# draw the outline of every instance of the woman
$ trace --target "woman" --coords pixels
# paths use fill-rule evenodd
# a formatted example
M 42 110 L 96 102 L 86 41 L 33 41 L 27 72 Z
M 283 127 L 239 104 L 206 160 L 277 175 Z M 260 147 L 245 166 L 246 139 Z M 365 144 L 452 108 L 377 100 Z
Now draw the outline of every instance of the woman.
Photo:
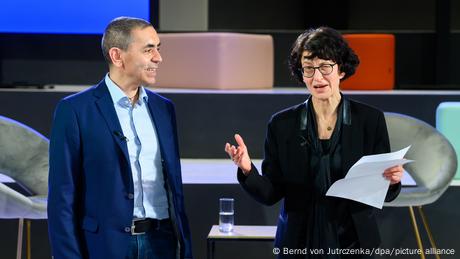
M 256 200 L 267 205 L 272 205 L 284 198 L 284 203 L 281 210 L 278 225 L 275 246 L 281 249 L 278 257 L 325 258 L 341 258 L 345 256 L 330 251 L 334 249 L 348 249 L 373 248 L 379 246 L 380 240 L 373 207 L 346 199 L 324 196 L 333 182 L 344 177 L 353 164 L 365 155 L 390 152 L 389 138 L 383 113 L 375 108 L 348 99 L 340 93 L 339 83 L 352 75 L 359 63 L 359 59 L 340 34 L 332 28 L 322 27 L 306 31 L 299 36 L 292 48 L 289 63 L 291 72 L 297 79 L 305 84 L 311 95 L 306 102 L 276 113 L 269 122 L 265 144 L 265 157 L 262 164 L 262 176 L 251 162 L 248 151 L 241 136 L 235 135 L 237 146 L 226 143 L 225 150 L 238 167 L 238 179 L 243 188 Z M 391 183 L 385 200 L 390 201 L 396 198 L 401 189 L 402 166 L 396 166 L 381 172 Z M 284 254 L 285 248 L 296 249 L 291 251 L 302 254 L 299 256 Z M 308 249 L 322 249 L 323 253 L 319 255 L 312 255 Z

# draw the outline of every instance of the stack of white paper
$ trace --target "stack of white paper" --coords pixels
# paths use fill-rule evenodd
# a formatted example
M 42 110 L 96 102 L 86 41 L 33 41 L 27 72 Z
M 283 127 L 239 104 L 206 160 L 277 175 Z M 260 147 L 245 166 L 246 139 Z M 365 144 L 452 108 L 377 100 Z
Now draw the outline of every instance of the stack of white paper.
M 328 196 L 332 196 L 344 198 L 356 201 L 381 209 L 389 187 L 390 181 L 383 177 L 383 173 L 385 169 L 398 165 L 402 165 L 414 161 L 405 159 L 404 156 L 410 147 L 409 146 L 401 150 L 395 152 L 375 155 L 364 156 L 352 166 L 345 177 L 335 182 L 329 189 L 326 194 Z

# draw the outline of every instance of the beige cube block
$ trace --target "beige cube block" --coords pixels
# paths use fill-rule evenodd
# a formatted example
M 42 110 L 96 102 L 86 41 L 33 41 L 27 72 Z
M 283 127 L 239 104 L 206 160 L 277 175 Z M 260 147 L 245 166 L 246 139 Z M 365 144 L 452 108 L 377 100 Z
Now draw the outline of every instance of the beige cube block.
M 163 61 L 158 68 L 157 81 L 154 86 L 160 88 L 183 88 L 206 89 L 253 89 L 272 88 L 274 77 L 274 59 L 273 40 L 270 35 L 261 35 L 234 33 L 159 33 Z

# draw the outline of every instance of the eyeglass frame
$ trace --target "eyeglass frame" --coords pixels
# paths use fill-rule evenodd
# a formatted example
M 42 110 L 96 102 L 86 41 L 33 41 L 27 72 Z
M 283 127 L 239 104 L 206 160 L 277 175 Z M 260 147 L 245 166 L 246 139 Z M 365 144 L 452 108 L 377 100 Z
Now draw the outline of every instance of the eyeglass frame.
M 305 67 L 309 67 L 313 69 L 313 74 L 310 76 L 308 76 L 304 75 L 304 67 L 298 68 L 303 77 L 310 78 L 312 78 L 317 70 L 324 76 L 329 75 L 333 72 L 333 68 L 338 63 L 334 63 L 332 64 L 323 64 L 319 66 L 315 67 L 316 66 L 305 66 Z M 330 73 L 325 74 L 322 72 L 321 72 L 320 68 L 325 66 L 330 66 L 332 69 Z

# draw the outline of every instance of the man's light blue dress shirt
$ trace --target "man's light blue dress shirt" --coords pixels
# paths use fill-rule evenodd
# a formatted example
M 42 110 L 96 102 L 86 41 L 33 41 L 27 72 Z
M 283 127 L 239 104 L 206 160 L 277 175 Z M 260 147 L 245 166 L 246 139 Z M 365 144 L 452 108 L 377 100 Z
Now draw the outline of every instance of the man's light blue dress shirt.
M 148 97 L 144 88 L 140 85 L 139 92 L 139 97 L 137 103 L 131 104 L 128 98 L 120 88 L 110 79 L 108 73 L 105 78 L 105 82 L 111 95 L 118 118 L 127 144 L 132 175 L 134 186 L 134 207 L 133 218 L 147 218 L 164 219 L 169 217 L 168 210 L 168 203 L 166 191 L 164 185 L 164 178 L 162 170 L 162 161 L 158 139 L 154 123 L 148 108 Z

